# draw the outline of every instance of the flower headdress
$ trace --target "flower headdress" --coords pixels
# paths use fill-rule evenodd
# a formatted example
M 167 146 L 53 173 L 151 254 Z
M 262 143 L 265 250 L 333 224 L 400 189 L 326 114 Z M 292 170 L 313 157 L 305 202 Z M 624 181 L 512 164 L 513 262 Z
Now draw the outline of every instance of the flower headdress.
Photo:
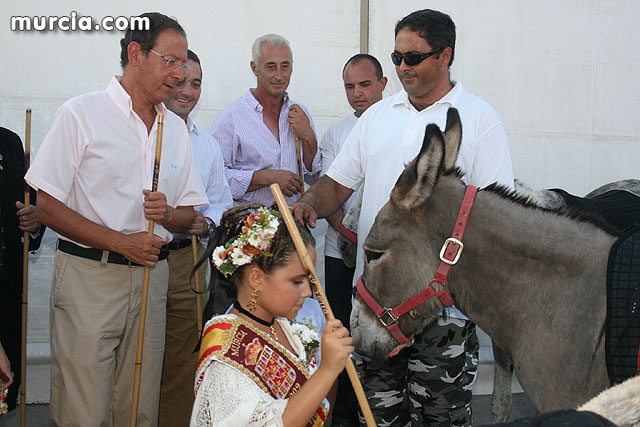
M 252 262 L 254 258 L 259 255 L 266 256 L 274 256 L 269 250 L 274 237 L 280 223 L 279 218 L 280 214 L 276 211 L 263 207 L 259 207 L 249 214 L 246 218 L 242 220 L 242 227 L 239 235 L 230 239 L 223 245 L 216 247 L 212 255 L 213 259 L 212 261 L 220 272 L 226 277 L 230 276 L 241 266 Z

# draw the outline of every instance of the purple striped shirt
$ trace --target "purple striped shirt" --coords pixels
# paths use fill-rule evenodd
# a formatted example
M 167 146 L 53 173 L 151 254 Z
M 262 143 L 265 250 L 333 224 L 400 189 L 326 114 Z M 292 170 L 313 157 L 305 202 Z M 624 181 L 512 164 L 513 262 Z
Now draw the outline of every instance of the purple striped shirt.
M 268 186 L 247 193 L 254 171 L 259 170 L 288 170 L 297 174 L 298 168 L 294 134 L 287 121 L 288 113 L 291 106 L 297 104 L 285 94 L 279 120 L 280 143 L 263 122 L 263 107 L 252 94 L 251 88 L 243 96 L 221 110 L 213 124 L 211 133 L 220 145 L 224 160 L 225 174 L 233 196 L 235 206 L 251 203 L 259 203 L 269 206 L 275 202 Z M 321 169 L 321 159 L 320 150 L 317 150 L 312 163 L 312 170 L 308 171 L 303 163 L 303 169 L 306 180 L 318 174 Z M 286 198 L 288 204 L 293 203 L 301 197 L 300 193 Z M 308 117 L 315 134 L 315 128 L 308 110 L 298 103 Z

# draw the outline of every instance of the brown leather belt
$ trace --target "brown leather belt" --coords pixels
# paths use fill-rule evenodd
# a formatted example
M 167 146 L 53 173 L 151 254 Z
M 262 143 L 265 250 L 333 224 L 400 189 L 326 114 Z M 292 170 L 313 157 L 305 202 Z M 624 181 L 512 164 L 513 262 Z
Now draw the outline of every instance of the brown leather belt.
M 182 239 L 175 239 L 170 242 L 166 245 L 169 250 L 176 250 L 185 248 L 191 246 L 192 239 L 190 238 L 186 238 Z

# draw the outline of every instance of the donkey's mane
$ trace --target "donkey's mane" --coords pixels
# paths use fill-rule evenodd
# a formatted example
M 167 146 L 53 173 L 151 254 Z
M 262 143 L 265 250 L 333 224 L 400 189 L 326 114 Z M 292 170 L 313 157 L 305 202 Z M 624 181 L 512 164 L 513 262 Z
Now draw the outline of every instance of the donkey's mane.
M 493 193 L 504 199 L 526 208 L 539 210 L 548 213 L 566 217 L 579 222 L 588 223 L 595 226 L 612 235 L 619 236 L 623 234 L 621 230 L 611 224 L 600 214 L 573 208 L 564 209 L 560 208 L 549 209 L 535 204 L 530 197 L 524 196 L 501 184 L 494 183 L 481 190 Z M 464 174 L 460 168 L 456 167 L 443 172 L 441 176 L 447 176 L 454 177 L 461 180 Z

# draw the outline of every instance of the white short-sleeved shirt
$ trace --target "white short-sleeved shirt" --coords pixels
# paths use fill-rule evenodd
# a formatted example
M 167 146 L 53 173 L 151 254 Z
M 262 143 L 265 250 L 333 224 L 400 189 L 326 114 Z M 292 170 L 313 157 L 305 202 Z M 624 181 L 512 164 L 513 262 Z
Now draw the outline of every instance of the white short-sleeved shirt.
M 148 223 L 143 210 L 143 189 L 151 189 L 152 183 L 157 132 L 157 118 L 150 132 L 133 109 L 131 98 L 115 76 L 104 90 L 79 96 L 66 101 L 56 114 L 52 127 L 43 142 L 25 178 L 32 187 L 44 191 L 87 219 L 117 231 L 128 234 L 147 230 Z M 168 204 L 172 206 L 200 206 L 208 203 L 199 175 L 193 161 L 192 149 L 185 122 L 161 104 L 155 106 L 157 112 L 165 115 L 158 191 L 166 195 Z M 172 233 L 157 223 L 153 233 L 168 240 L 172 240 Z M 61 239 L 70 240 L 60 234 Z
M 343 186 L 355 189 L 364 178 L 362 208 L 358 226 L 358 249 L 354 283 L 364 270 L 364 256 L 363 245 L 377 214 L 389 199 L 390 193 L 404 168 L 419 152 L 422 146 L 426 125 L 436 123 L 441 129 L 445 128 L 447 111 L 451 106 L 458 109 L 462 124 L 462 140 L 456 164 L 464 173 L 463 182 L 482 188 L 496 182 L 513 189 L 513 174 L 506 134 L 499 115 L 488 103 L 462 89 L 462 85 L 456 82 L 453 88 L 440 100 L 420 112 L 409 102 L 407 93 L 403 90 L 392 96 L 378 102 L 365 111 L 354 127 L 345 144 L 326 174 Z M 465 317 L 456 309 L 449 313 L 455 317 Z
M 325 133 L 320 143 L 319 147 L 322 157 L 322 168 L 321 175 L 325 175 L 331 164 L 344 144 L 347 137 L 357 122 L 358 118 L 352 113 L 347 116 L 342 120 L 329 128 Z M 325 255 L 335 258 L 342 259 L 342 255 L 338 243 L 338 231 L 329 223 L 325 237 Z M 341 207 L 342 213 L 346 213 L 358 195 L 357 191 L 354 192 Z

